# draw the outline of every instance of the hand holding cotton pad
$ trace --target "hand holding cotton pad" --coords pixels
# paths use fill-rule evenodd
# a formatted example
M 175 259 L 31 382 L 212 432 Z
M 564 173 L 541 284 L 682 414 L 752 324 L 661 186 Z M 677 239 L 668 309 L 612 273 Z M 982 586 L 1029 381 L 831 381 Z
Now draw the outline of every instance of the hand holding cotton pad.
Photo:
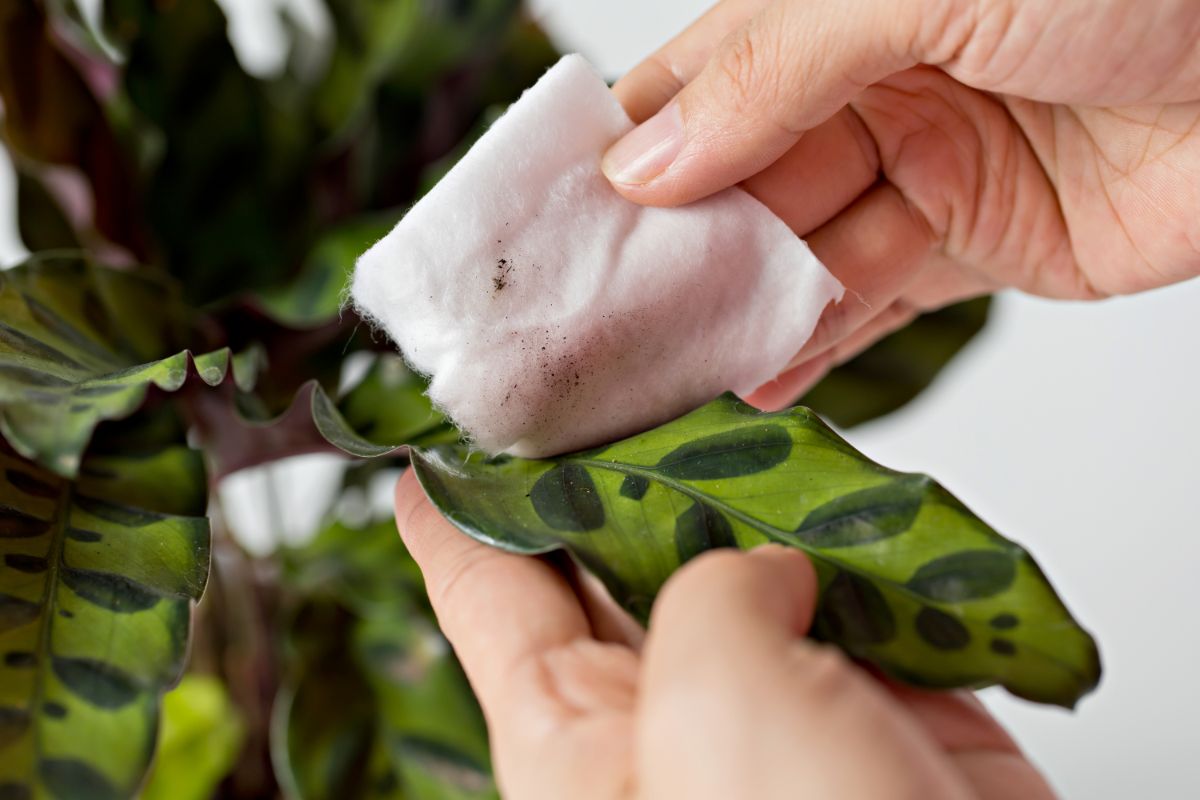
M 365 316 L 383 326 L 415 369 L 430 377 L 429 397 L 482 449 L 531 457 L 552 455 L 621 438 L 683 414 L 729 389 L 744 394 L 775 378 L 810 335 L 825 304 L 841 298 L 842 288 L 784 223 L 742 190 L 730 189 L 683 208 L 641 208 L 618 195 L 599 170 L 603 151 L 634 126 L 606 85 L 581 56 L 566 56 L 516 102 L 424 199 L 358 261 L 352 288 L 354 304 Z

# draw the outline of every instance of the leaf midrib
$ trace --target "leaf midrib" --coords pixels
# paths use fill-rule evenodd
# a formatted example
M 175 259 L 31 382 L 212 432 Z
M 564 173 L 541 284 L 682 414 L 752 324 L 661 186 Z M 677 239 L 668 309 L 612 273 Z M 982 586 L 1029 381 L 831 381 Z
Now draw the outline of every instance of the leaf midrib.
M 47 572 L 43 604 L 43 617 L 38 636 L 37 648 L 38 662 L 34 684 L 33 699 L 31 706 L 34 760 L 32 766 L 31 781 L 36 777 L 38 764 L 42 758 L 41 728 L 38 722 L 41 718 L 48 672 L 51 668 L 52 656 L 50 650 L 51 631 L 54 621 L 58 582 L 65 545 L 66 534 L 73 497 L 73 483 L 64 481 L 55 515 L 56 525 L 52 528 L 50 549 L 47 555 Z
M 686 484 L 663 475 L 650 468 L 616 462 L 582 458 L 567 459 L 582 465 L 640 477 L 657 483 L 687 496 L 698 502 L 705 502 L 765 535 L 775 542 L 798 548 L 810 556 L 840 570 L 850 572 L 871 582 L 878 581 L 886 583 L 896 591 L 921 605 L 929 605 L 930 601 L 918 595 L 904 585 L 865 571 L 860 568 L 837 561 L 803 543 L 798 539 L 785 538 L 778 529 Z M 1023 641 L 1023 645 L 1050 662 L 1060 665 L 1069 673 L 1082 680 L 1085 676 L 1073 666 L 1039 648 Z M 967 618 L 981 624 L 986 624 L 977 618 L 967 614 Z

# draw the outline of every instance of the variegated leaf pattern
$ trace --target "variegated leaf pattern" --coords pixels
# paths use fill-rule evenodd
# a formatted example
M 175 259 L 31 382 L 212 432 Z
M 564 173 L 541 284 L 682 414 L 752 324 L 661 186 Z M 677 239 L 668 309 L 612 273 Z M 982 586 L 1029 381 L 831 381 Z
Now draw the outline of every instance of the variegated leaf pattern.
M 24 264 L 0 273 L 0 433 L 18 452 L 68 479 L 75 476 L 92 432 L 101 421 L 126 417 L 142 404 L 151 386 L 170 392 L 180 390 L 191 375 L 210 385 L 219 384 L 231 371 L 247 389 L 253 378 L 254 352 L 235 358 L 227 348 L 196 356 L 184 349 L 170 354 L 171 343 L 181 340 L 183 313 L 170 286 L 139 274 L 98 266 L 76 254 L 45 254 L 34 256 Z
M 154 751 L 160 694 L 180 677 L 186 653 L 191 609 L 205 586 L 209 562 L 209 525 L 204 517 L 206 487 L 200 454 L 179 444 L 142 449 L 133 431 L 120 439 L 126 450 L 85 458 L 75 480 L 68 480 L 24 459 L 0 442 L 0 799 L 114 800 L 135 795 Z
M 481 541 L 518 553 L 540 553 L 564 547 L 604 582 L 614 597 L 639 619 L 646 620 L 657 590 L 674 570 L 696 554 L 715 547 L 752 547 L 770 541 L 800 548 L 811 557 L 821 578 L 821 599 L 814 633 L 905 681 L 931 687 L 1003 685 L 1013 693 L 1032 700 L 1071 706 L 1098 683 L 1100 668 L 1095 642 L 1073 619 L 1031 557 L 1022 548 L 1000 536 L 928 476 L 891 471 L 866 459 L 806 408 L 764 414 L 728 395 L 659 428 L 601 448 L 548 460 L 491 458 L 450 445 L 412 451 L 413 465 L 429 497 L 457 527 Z

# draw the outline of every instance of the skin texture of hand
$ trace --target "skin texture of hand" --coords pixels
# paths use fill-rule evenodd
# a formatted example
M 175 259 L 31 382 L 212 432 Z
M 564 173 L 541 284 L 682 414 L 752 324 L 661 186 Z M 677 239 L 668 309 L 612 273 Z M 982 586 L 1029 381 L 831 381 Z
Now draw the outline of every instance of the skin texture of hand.
M 1190 0 L 725 0 L 615 85 L 617 95 L 639 126 L 605 154 L 604 170 L 619 191 L 632 201 L 654 205 L 679 205 L 739 183 L 790 225 L 848 288 L 847 300 L 826 310 L 815 334 L 780 378 L 748 399 L 767 409 L 788 405 L 825 372 L 924 311 L 1007 286 L 1051 298 L 1090 299 L 1151 289 L 1200 275 L 1200 5 Z
M 475 542 L 455 529 L 428 502 L 410 470 L 396 488 L 396 518 L 404 540 L 421 567 L 438 620 L 460 659 L 487 717 L 497 778 L 505 800 L 708 800 L 798 798 L 853 800 L 941 800 L 945 798 L 1036 800 L 1053 796 L 1046 784 L 977 701 L 966 692 L 924 693 L 879 681 L 829 647 L 802 638 L 811 623 L 818 588 L 812 566 L 800 552 L 769 546 L 747 553 L 728 550 L 704 554 L 678 571 L 661 591 L 645 633 L 566 563 L 509 554 Z

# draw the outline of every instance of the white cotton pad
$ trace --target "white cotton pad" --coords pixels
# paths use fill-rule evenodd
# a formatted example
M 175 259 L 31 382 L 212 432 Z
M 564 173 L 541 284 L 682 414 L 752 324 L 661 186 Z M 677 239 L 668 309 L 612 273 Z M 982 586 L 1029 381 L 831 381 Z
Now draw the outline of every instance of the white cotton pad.
M 358 311 L 387 330 L 413 368 L 430 377 L 429 397 L 483 450 L 533 457 L 552 455 L 612 441 L 672 419 L 730 389 L 743 395 L 776 377 L 810 335 L 825 305 L 842 297 L 842 287 L 785 224 L 745 192 L 734 188 L 687 206 L 668 209 L 642 207 L 619 197 L 600 171 L 604 151 L 633 125 L 602 79 L 581 56 L 565 56 L 516 102 L 392 231 L 358 259 L 351 292 Z

